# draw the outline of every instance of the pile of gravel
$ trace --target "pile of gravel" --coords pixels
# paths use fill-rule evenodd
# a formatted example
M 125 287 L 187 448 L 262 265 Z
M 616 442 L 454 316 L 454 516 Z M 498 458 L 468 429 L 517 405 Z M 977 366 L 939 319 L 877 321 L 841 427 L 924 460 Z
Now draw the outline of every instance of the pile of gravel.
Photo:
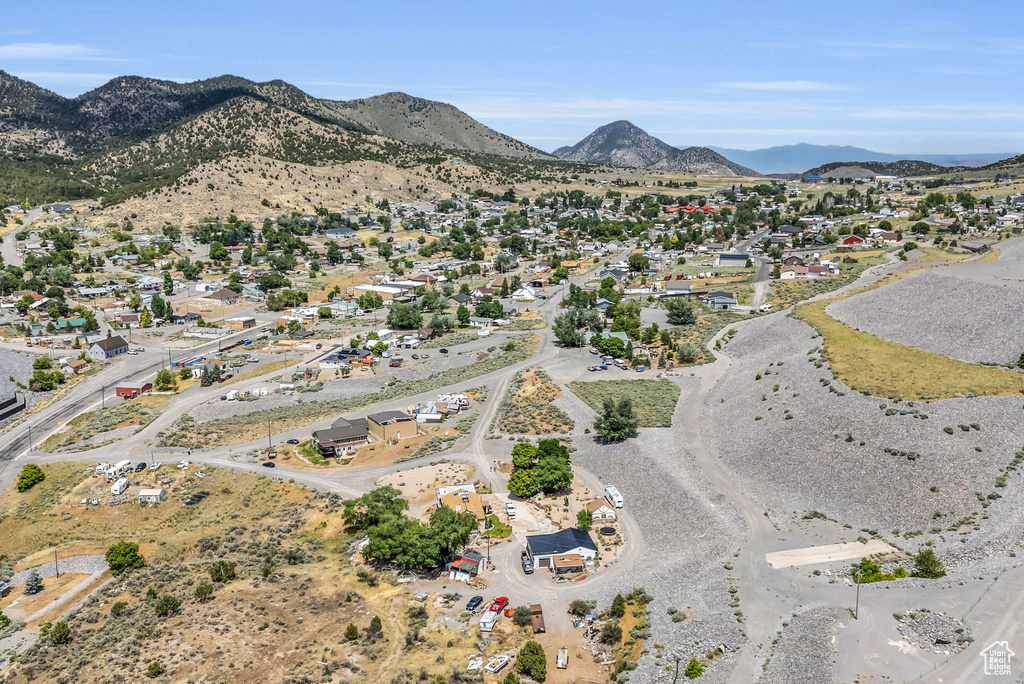
M 1013 545 L 1022 540 L 1021 512 L 1009 503 L 1024 494 L 1024 481 L 1018 473 L 1009 474 L 1001 488 L 995 481 L 1024 443 L 1020 428 L 1024 400 L 1020 397 L 982 397 L 911 403 L 888 401 L 855 393 L 832 377 L 828 364 L 815 365 L 821 340 L 808 325 L 791 318 L 772 316 L 749 322 L 724 350 L 733 364 L 703 404 L 702 431 L 705 444 L 746 491 L 776 521 L 799 518 L 809 511 L 818 511 L 869 536 L 876 532 L 892 544 L 914 551 L 929 538 L 947 566 L 960 561 L 1008 561 Z
M 1001 284 L 990 284 L 937 268 L 910 276 L 883 287 L 828 305 L 827 312 L 847 324 L 882 338 L 970 362 L 1010 363 L 1019 359 L 1024 343 L 1024 283 L 1005 281 Z M 990 265 L 984 264 L 963 265 L 958 272 L 966 274 L 969 269 L 982 272 Z
M 944 613 L 923 609 L 894 615 L 898 623 L 898 631 L 909 642 L 923 649 L 936 653 L 950 655 L 964 650 L 974 640 L 970 635 L 970 630 L 965 623 Z
M 592 426 L 594 412 L 569 391 L 558 402 L 575 421 L 573 461 L 595 474 L 604 483 L 617 485 L 628 509 L 640 528 L 642 538 L 641 561 L 613 586 L 602 586 L 590 597 L 607 607 L 616 593 L 626 593 L 640 586 L 655 598 L 648 608 L 652 633 L 646 644 L 663 643 L 668 647 L 660 660 L 644 656 L 629 679 L 639 682 L 672 682 L 675 672 L 664 669 L 678 657 L 684 666 L 693 655 L 699 658 L 721 647 L 724 652 L 700 679 L 704 682 L 726 681 L 734 663 L 737 651 L 746 642 L 730 604 L 728 573 L 724 566 L 744 541 L 747 527 L 737 512 L 704 477 L 681 437 L 684 401 L 698 389 L 696 377 L 672 378 L 681 385 L 682 393 L 673 421 L 674 428 L 641 428 L 639 436 L 614 445 L 601 445 L 582 430 Z M 686 619 L 676 623 L 668 611 L 672 607 L 686 614 Z M 657 563 L 644 562 L 652 554 L 657 554 Z
M 833 682 L 832 672 L 835 656 L 833 637 L 839 623 L 840 609 L 823 606 L 814 606 L 795 614 L 785 623 L 779 636 L 773 643 L 771 655 L 758 684 L 804 684 L 808 682 Z

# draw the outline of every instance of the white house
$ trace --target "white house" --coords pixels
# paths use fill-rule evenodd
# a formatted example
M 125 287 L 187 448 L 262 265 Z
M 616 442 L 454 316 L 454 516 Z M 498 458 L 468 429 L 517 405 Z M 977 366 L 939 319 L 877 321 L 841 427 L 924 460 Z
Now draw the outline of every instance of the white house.
M 616 515 L 615 511 L 605 499 L 598 497 L 585 506 L 586 510 L 590 512 L 593 520 L 612 520 L 616 519 Z
M 551 534 L 527 536 L 527 552 L 537 568 L 554 568 L 556 557 L 577 556 L 584 562 L 595 559 L 597 552 L 597 548 L 587 532 L 577 528 L 567 528 Z
M 160 503 L 166 496 L 166 490 L 162 488 L 147 488 L 139 491 L 138 496 L 138 501 L 140 504 L 145 503 Z

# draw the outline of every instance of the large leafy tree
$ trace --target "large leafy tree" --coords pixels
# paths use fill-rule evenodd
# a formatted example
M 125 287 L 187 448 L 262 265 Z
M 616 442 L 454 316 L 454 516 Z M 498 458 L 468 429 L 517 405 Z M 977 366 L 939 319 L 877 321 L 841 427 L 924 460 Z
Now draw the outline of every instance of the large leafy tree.
M 670 325 L 694 325 L 697 321 L 697 313 L 693 304 L 688 298 L 682 297 L 677 297 L 668 300 L 667 307 L 668 315 L 667 320 Z
M 627 398 L 623 398 L 617 401 L 609 397 L 604 402 L 599 416 L 595 422 L 595 432 L 606 442 L 620 441 L 635 435 L 638 424 L 638 418 L 633 408 L 631 400 Z
M 528 442 L 521 442 L 516 444 L 511 453 L 512 459 L 513 467 L 517 469 L 528 469 L 533 467 L 538 453 L 538 449 Z
M 394 303 L 390 308 L 386 320 L 386 325 L 391 328 L 400 329 L 412 329 L 419 328 L 422 323 L 422 315 L 420 310 L 417 306 L 398 303 Z
M 539 491 L 539 487 L 534 476 L 532 469 L 518 469 L 513 471 L 509 479 L 508 484 L 509 491 L 517 496 L 525 498 L 531 497 Z
M 524 645 L 518 654 L 517 667 L 519 672 L 537 681 L 543 682 L 546 678 L 546 657 L 542 646 L 538 642 L 530 640 Z
M 41 468 L 35 464 L 29 463 L 24 466 L 17 480 L 16 487 L 19 492 L 24 492 L 30 489 L 36 484 L 45 480 L 45 475 Z
M 580 329 L 589 327 L 600 330 L 602 321 L 599 313 L 595 310 L 574 308 L 556 316 L 553 322 L 553 332 L 555 336 L 565 347 L 579 347 L 584 345 L 585 335 Z
M 145 564 L 145 559 L 139 552 L 139 545 L 133 542 L 121 541 L 109 547 L 105 555 L 105 558 L 110 568 L 112 575 L 117 576 L 121 574 L 126 570 L 130 568 L 142 568 Z
M 357 498 L 345 502 L 345 506 L 342 514 L 346 524 L 349 528 L 357 530 L 378 524 L 386 517 L 399 515 L 408 508 L 408 502 L 402 498 L 401 493 L 398 489 L 390 486 L 376 488 Z

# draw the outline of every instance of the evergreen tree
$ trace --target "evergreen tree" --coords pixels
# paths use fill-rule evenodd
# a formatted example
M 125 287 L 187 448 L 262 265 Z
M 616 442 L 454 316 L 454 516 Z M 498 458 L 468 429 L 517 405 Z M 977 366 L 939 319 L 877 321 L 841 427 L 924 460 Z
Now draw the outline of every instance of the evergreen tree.
M 23 592 L 26 595 L 34 595 L 38 593 L 42 590 L 43 586 L 41 578 L 37 571 L 34 568 L 30 573 L 26 580 Z

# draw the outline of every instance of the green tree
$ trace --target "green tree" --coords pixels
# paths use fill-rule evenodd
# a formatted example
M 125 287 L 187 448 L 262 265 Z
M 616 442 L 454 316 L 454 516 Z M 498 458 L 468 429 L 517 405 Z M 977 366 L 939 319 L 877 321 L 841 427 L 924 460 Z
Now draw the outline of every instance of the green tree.
M 149 664 L 146 673 L 146 677 L 153 679 L 158 677 L 164 673 L 165 669 L 163 665 L 158 661 L 154 661 Z
M 577 512 L 577 525 L 580 529 L 587 530 L 593 525 L 593 516 L 588 510 L 584 509 Z
M 418 306 L 395 303 L 391 305 L 386 320 L 386 325 L 391 328 L 407 330 L 419 328 L 422 323 L 422 315 Z
M 375 639 L 382 635 L 383 632 L 381 619 L 375 615 L 371 620 L 369 626 L 366 631 L 368 636 L 372 639 Z
M 611 356 L 617 358 L 625 356 L 626 352 L 626 343 L 621 339 L 617 337 L 594 335 L 591 340 L 591 345 L 604 355 Z
M 379 293 L 373 292 L 367 292 L 357 298 L 357 306 L 362 309 L 367 311 L 376 310 L 383 306 L 383 299 Z
M 345 639 L 349 641 L 354 641 L 358 639 L 359 635 L 359 630 L 353 623 L 349 623 L 345 630 L 344 635 Z
M 169 306 L 165 300 L 158 294 L 154 294 L 151 299 L 150 308 L 155 317 L 163 319 L 168 317 L 173 311 L 169 310 Z
M 674 297 L 669 299 L 666 307 L 668 312 L 667 322 L 672 325 L 694 325 L 697 321 L 697 312 L 692 302 L 687 297 Z
M 143 309 L 140 318 L 140 326 L 144 328 L 148 328 L 152 323 L 152 316 L 148 309 Z
M 48 632 L 48 636 L 51 642 L 56 645 L 66 644 L 71 638 L 71 633 L 69 625 L 66 621 L 59 621 L 54 623 Z
M 232 562 L 224 560 L 218 560 L 208 570 L 212 582 L 225 584 L 237 578 L 236 564 Z
M 210 599 L 214 592 L 214 587 L 212 583 L 202 583 L 195 588 L 194 596 L 199 603 L 204 603 Z
M 163 273 L 163 290 L 165 294 L 169 296 L 173 294 L 174 290 L 174 282 L 172 277 L 170 271 L 166 270 Z
M 229 256 L 227 249 L 223 245 L 222 243 L 214 241 L 209 244 L 209 258 L 214 261 L 223 261 L 228 260 Z
M 175 389 L 177 384 L 176 379 L 173 374 L 169 369 L 162 369 L 157 372 L 155 380 L 155 386 L 158 391 L 169 391 Z
M 425 311 L 432 311 L 443 307 L 443 298 L 441 292 L 437 290 L 429 290 L 422 295 L 421 302 L 421 308 Z
M 322 319 L 329 319 L 333 317 L 333 311 L 328 307 L 319 307 L 317 311 L 318 317 Z
M 572 481 L 572 470 L 568 461 L 556 456 L 541 457 L 533 470 L 534 477 L 538 487 L 546 494 L 551 494 L 568 488 Z
M 610 645 L 616 645 L 621 642 L 623 634 L 623 629 L 618 623 L 609 622 L 603 626 L 599 636 L 599 642 Z
M 631 254 L 627 259 L 627 264 L 631 272 L 640 272 L 650 268 L 650 259 L 646 256 L 642 254 Z
M 165 594 L 159 599 L 154 608 L 155 612 L 158 617 L 165 617 L 174 614 L 180 608 L 181 600 L 171 594 Z
M 617 402 L 609 397 L 604 402 L 599 416 L 595 422 L 595 432 L 606 442 L 620 441 L 635 435 L 638 425 L 638 418 L 633 408 L 631 399 L 623 398 Z
M 582 347 L 585 341 L 585 335 L 580 329 L 589 327 L 600 331 L 601 317 L 597 310 L 574 308 L 554 317 L 552 330 L 556 338 L 566 347 Z
M 527 469 L 533 467 L 537 456 L 537 448 L 527 442 L 520 442 L 515 445 L 511 453 L 513 467 L 517 469 Z
M 509 491 L 517 496 L 525 498 L 531 497 L 539 491 L 539 487 L 534 477 L 532 470 L 528 469 L 521 469 L 513 471 L 509 479 L 508 484 Z
M 38 465 L 29 463 L 23 467 L 16 483 L 16 489 L 20 492 L 24 492 L 30 489 L 35 485 L 45 480 L 45 474 Z
M 691 658 L 686 667 L 684 673 L 688 679 L 695 679 L 702 675 L 704 670 L 702 664 L 694 657 Z
M 142 307 L 142 299 L 141 294 L 137 291 L 132 291 L 129 295 L 127 303 L 129 307 L 134 311 L 139 311 Z
M 611 604 L 609 611 L 609 615 L 615 619 L 619 619 L 624 616 L 626 607 L 626 600 L 624 596 L 620 594 L 616 594 Z
M 349 530 L 362 530 L 378 524 L 386 518 L 401 515 L 408 507 L 408 503 L 402 496 L 401 491 L 393 487 L 387 486 L 376 488 L 355 499 L 347 500 L 344 505 L 342 516 Z
M 915 570 L 912 576 L 933 579 L 944 577 L 946 573 L 942 563 L 931 548 L 920 551 L 914 558 L 915 564 Z
M 139 545 L 135 542 L 121 541 L 108 548 L 105 555 L 105 558 L 110 568 L 112 575 L 118 576 L 126 570 L 130 568 L 140 568 L 145 566 L 145 559 L 139 552 Z
M 537 681 L 543 682 L 546 678 L 546 657 L 543 648 L 538 642 L 531 640 L 526 643 L 519 652 L 517 666 L 519 672 Z
M 675 350 L 676 359 L 682 363 L 694 363 L 700 356 L 700 351 L 698 347 L 691 343 L 684 343 L 677 346 Z
M 532 614 L 530 610 L 527 606 L 518 606 L 512 616 L 513 623 L 521 628 L 531 624 L 532 620 Z
M 456 311 L 456 317 L 460 325 L 464 326 L 468 324 L 471 314 L 468 308 L 464 305 L 460 304 Z M 1024 354 L 1022 354 L 1022 363 L 1024 363 Z
M 430 533 L 442 556 L 447 556 L 462 547 L 468 540 L 472 531 L 477 528 L 477 521 L 473 513 L 467 512 L 459 513 L 448 507 L 443 506 L 436 509 L 430 516 L 428 525 Z
M 480 303 L 476 306 L 475 310 L 476 316 L 483 318 L 489 318 L 493 319 L 500 318 L 504 315 L 504 310 L 500 302 L 495 301 L 489 294 L 481 299 Z
M 43 587 L 42 580 L 38 572 L 34 569 L 32 569 L 26 579 L 23 591 L 24 595 L 34 595 L 39 593 Z

